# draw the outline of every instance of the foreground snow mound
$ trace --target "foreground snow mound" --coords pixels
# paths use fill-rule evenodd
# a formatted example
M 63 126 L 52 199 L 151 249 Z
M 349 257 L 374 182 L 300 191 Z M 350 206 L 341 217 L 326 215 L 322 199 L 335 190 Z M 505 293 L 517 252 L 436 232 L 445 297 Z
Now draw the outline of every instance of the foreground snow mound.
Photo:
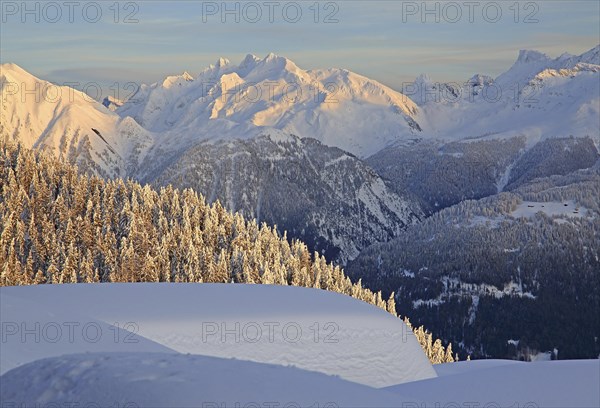
M 440 377 L 430 380 L 422 381 L 390 387 L 385 390 L 398 393 L 402 398 L 410 400 L 416 399 L 427 401 L 418 408 L 457 406 L 462 407 L 472 406 L 561 408 L 568 407 L 575 407 L 579 408 L 600 406 L 600 360 L 553 361 L 530 363 L 494 360 L 490 362 L 476 361 L 450 364 L 447 368 L 439 370 Z M 475 400 L 479 405 L 472 405 Z
M 293 368 L 237 360 L 200 356 L 153 353 L 96 353 L 92 354 L 75 354 L 62 357 L 40 360 L 15 369 L 2 376 L 0 399 L 4 406 L 64 406 L 68 403 L 75 407 L 198 407 L 211 408 L 234 407 L 395 407 L 401 405 L 400 398 L 392 393 L 345 381 L 339 378 Z
M 399 319 L 376 307 L 340 294 L 307 288 L 258 285 L 209 284 L 136 284 L 45 285 L 0 288 L 0 295 L 37 303 L 32 310 L 56 313 L 67 322 L 74 310 L 93 319 L 111 324 L 118 323 L 130 331 L 178 352 L 238 359 L 280 365 L 292 365 L 302 369 L 338 376 L 347 380 L 375 387 L 381 387 L 436 377 L 435 372 L 410 329 Z M 42 342 L 35 343 L 30 335 L 20 351 L 28 356 L 27 347 L 36 350 L 36 358 L 42 358 L 45 349 L 53 347 L 42 333 Z M 3 307 L 1 321 L 24 321 L 19 308 L 10 309 L 6 313 Z
M 74 305 L 68 308 L 36 302 L 34 296 L 22 295 L 30 292 L 24 287 L 17 290 L 9 291 L 5 288 L 0 288 L 0 375 L 13 368 L 39 359 L 69 353 L 122 351 L 123 352 L 175 352 L 166 347 L 144 338 L 131 331 L 136 326 L 120 321 L 113 321 L 109 323 L 80 314 L 80 306 Z

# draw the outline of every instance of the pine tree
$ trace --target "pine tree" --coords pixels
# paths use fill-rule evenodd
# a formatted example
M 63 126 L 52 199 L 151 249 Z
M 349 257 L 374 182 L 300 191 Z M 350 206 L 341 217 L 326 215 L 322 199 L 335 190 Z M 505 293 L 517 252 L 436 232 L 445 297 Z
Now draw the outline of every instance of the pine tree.
M 446 348 L 445 355 L 443 359 L 443 362 L 446 363 L 454 362 L 455 360 L 452 350 L 452 345 L 450 342 Z

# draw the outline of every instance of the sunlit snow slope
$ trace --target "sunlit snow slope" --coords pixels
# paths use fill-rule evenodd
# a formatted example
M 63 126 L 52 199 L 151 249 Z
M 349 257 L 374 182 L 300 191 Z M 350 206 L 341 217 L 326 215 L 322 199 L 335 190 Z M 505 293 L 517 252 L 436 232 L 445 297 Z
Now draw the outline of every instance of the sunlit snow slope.
M 153 144 L 153 137 L 132 119 L 117 115 L 84 93 L 66 86 L 59 86 L 35 77 L 15 64 L 1 64 L 0 69 L 0 138 L 7 140 L 14 140 L 22 143 L 25 147 L 48 151 L 86 170 L 107 177 L 125 177 L 135 167 L 147 148 Z

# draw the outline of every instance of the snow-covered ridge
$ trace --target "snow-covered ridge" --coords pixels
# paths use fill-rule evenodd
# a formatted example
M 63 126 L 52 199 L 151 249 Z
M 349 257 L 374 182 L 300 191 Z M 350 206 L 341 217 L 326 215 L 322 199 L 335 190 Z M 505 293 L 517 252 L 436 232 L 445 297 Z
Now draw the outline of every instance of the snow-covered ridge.
M 339 149 L 326 146 L 313 139 L 295 137 L 281 131 L 270 130 L 263 135 L 242 141 L 216 141 L 200 144 L 188 150 L 172 164 L 168 163 L 166 168 L 159 172 L 141 170 L 146 174 L 160 173 L 159 177 L 144 179 L 158 186 L 172 185 L 181 189 L 191 188 L 207 197 L 209 201 L 219 200 L 228 210 L 242 213 L 245 217 L 267 222 L 310 245 L 311 249 L 343 263 L 358 256 L 361 250 L 371 243 L 389 240 L 423 216 L 419 206 L 412 198 L 393 192 L 373 170 L 357 158 Z M 151 163 L 155 164 L 166 160 L 158 155 Z
M 383 407 L 396 408 L 401 398 L 393 393 L 350 382 L 339 378 L 290 366 L 273 365 L 240 360 L 195 355 L 152 353 L 85 353 L 39 360 L 14 370 L 2 377 L 3 386 L 0 390 L 0 399 L 8 406 L 28 407 L 49 406 L 68 406 L 135 407 L 153 408 L 176 407 L 232 408 L 251 407 L 337 407 L 343 408 Z

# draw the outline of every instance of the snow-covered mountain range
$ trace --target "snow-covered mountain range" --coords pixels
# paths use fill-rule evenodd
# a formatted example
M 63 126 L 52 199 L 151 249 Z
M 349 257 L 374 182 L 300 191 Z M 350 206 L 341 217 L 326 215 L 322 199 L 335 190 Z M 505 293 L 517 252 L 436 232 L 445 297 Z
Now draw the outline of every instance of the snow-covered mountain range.
M 287 58 L 271 54 L 261 58 L 249 54 L 238 65 L 222 58 L 195 76 L 186 72 L 149 85 L 142 85 L 126 102 L 110 97 L 99 103 L 78 91 L 39 79 L 14 64 L 2 64 L 0 75 L 2 95 L 0 137 L 21 141 L 26 147 L 48 150 L 87 171 L 106 177 L 132 177 L 141 181 L 195 188 L 210 199 L 220 199 L 227 208 L 280 225 L 294 236 L 312 242 L 312 247 L 343 263 L 356 257 L 365 246 L 390 239 L 421 216 L 470 198 L 480 198 L 503 190 L 538 174 L 552 176 L 557 168 L 587 168 L 595 160 L 600 140 L 600 46 L 578 56 L 566 54 L 554 59 L 535 51 L 521 51 L 513 67 L 497 78 L 476 74 L 462 84 L 437 83 L 424 74 L 398 92 L 376 81 L 343 69 L 304 70 Z M 571 147 L 551 149 L 554 166 L 543 156 L 550 139 L 571 137 L 588 140 L 584 144 L 566 143 L 591 152 L 583 163 L 564 153 Z
M 129 100 L 123 101 L 110 97 L 104 100 L 104 107 L 81 92 L 40 80 L 14 64 L 3 64 L 1 68 L 2 100 L 2 136 L 20 139 L 28 146 L 46 147 L 91 163 L 94 170 L 109 176 L 139 176 L 138 169 L 148 151 L 157 152 L 148 159 L 154 162 L 169 151 L 176 156 L 197 143 L 207 140 L 248 139 L 275 129 L 302 137 L 313 137 L 328 146 L 337 147 L 361 158 L 366 158 L 390 146 L 416 139 L 455 140 L 526 136 L 530 144 L 550 137 L 588 136 L 598 140 L 600 126 L 597 120 L 600 103 L 600 51 L 598 46 L 579 56 L 565 54 L 555 59 L 535 51 L 521 51 L 515 65 L 495 79 L 477 74 L 461 84 L 437 83 L 424 74 L 398 92 L 378 82 L 343 69 L 302 70 L 289 59 L 271 54 L 262 59 L 250 54 L 238 66 L 222 58 L 195 76 L 185 73 L 148 85 L 143 84 Z
M 536 51 L 521 51 L 513 66 L 495 79 L 482 75 L 476 75 L 463 84 L 453 84 L 437 83 L 427 77 L 421 77 L 404 88 L 404 92 L 418 100 L 420 108 L 419 122 L 423 129 L 423 135 L 446 141 L 479 138 L 507 138 L 525 135 L 530 145 L 540 140 L 556 137 L 589 136 L 599 140 L 600 126 L 597 119 L 600 114 L 600 45 L 579 56 L 566 54 L 554 59 Z
M 247 130 L 254 128 L 273 128 L 304 137 L 312 137 L 327 145 L 337 147 L 364 158 L 391 143 L 417 134 L 421 131 L 417 121 L 418 109 L 415 103 L 401 94 L 375 81 L 343 69 L 303 70 L 287 58 L 270 54 L 262 59 L 249 54 L 238 66 L 222 58 L 195 77 L 187 73 L 177 76 L 168 77 L 163 81 L 148 86 L 142 85 L 137 93 L 117 111 L 121 116 L 130 116 L 147 129 L 157 132 L 163 132 L 177 138 L 180 146 L 182 138 L 187 141 L 202 139 L 245 138 L 253 134 Z

